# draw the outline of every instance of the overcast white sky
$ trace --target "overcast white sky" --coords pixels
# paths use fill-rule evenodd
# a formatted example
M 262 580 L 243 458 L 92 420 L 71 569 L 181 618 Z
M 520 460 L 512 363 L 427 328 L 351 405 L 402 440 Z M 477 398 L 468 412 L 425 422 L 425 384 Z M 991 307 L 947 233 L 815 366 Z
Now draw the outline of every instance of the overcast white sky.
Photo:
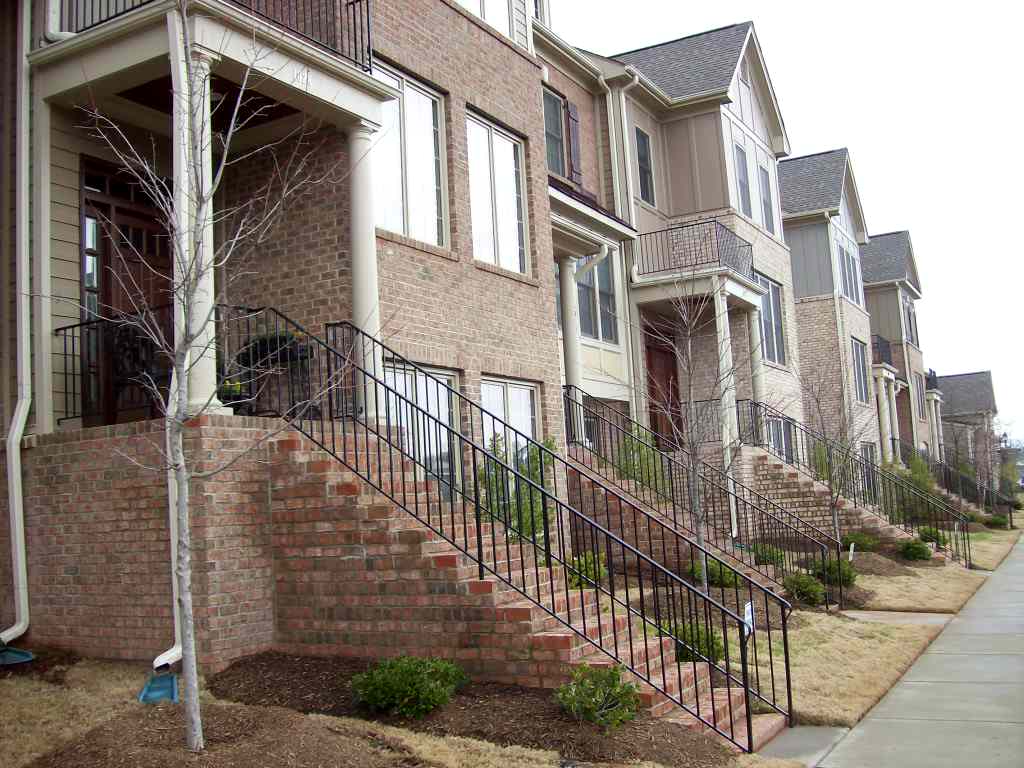
M 986 2 L 956 3 L 957 12 L 932 10 L 954 5 L 892 1 L 832 5 L 815 2 L 616 0 L 551 0 L 554 30 L 573 44 L 607 55 L 746 20 L 753 20 L 786 124 L 794 156 L 845 146 L 849 147 L 870 233 L 910 229 L 925 296 L 917 307 L 925 365 L 943 374 L 992 369 L 1002 425 L 1015 437 L 1024 439 L 1024 399 L 1020 393 L 1024 362 L 1018 316 L 1024 306 L 1024 269 L 1017 225 L 1021 219 L 1024 161 L 1021 150 L 1022 100 L 1021 32 L 1024 4 Z

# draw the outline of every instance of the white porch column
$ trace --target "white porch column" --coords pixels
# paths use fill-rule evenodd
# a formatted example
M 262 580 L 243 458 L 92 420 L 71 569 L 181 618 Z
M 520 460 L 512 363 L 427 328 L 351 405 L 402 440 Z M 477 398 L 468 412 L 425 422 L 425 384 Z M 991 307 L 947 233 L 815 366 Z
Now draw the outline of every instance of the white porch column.
M 946 461 L 943 423 L 941 414 L 942 404 L 941 392 L 937 398 L 935 403 L 936 415 L 936 420 L 938 431 L 937 440 L 939 455 L 939 459 L 944 462 Z
M 756 402 L 763 403 L 765 395 L 765 382 L 763 353 L 761 337 L 761 313 L 759 308 L 751 307 L 747 313 L 750 353 L 752 399 Z
M 887 387 L 889 395 L 888 399 L 890 411 L 890 419 L 893 444 L 893 457 L 894 463 L 898 464 L 902 463 L 901 455 L 899 417 L 896 401 L 897 389 L 897 382 L 894 380 L 890 380 Z
M 892 436 L 891 429 L 887 379 L 882 372 L 876 370 L 874 378 L 880 432 L 881 452 L 883 463 L 888 463 L 892 461 Z
M 582 352 L 580 331 L 578 292 L 575 276 L 576 260 L 570 255 L 561 255 L 558 260 L 559 269 L 560 300 L 565 378 L 567 386 L 582 387 Z
M 350 169 L 350 247 L 352 263 L 352 313 L 353 323 L 371 337 L 380 341 L 381 327 L 373 188 L 372 138 L 377 128 L 361 121 L 348 128 L 348 142 Z M 370 350 L 364 350 L 364 358 L 359 361 L 369 373 L 383 379 L 383 349 L 373 344 Z M 366 416 L 375 415 L 378 406 L 383 407 L 382 395 L 363 387 L 359 389 L 360 405 Z
M 929 452 L 932 458 L 939 458 L 938 449 L 938 428 L 937 424 L 935 402 L 936 398 L 934 392 L 926 392 L 926 409 L 930 435 L 929 446 Z
M 728 311 L 725 288 L 717 284 L 714 289 L 714 300 L 715 322 L 718 351 L 718 384 L 720 392 L 720 416 L 721 436 L 727 467 L 731 462 L 731 453 L 738 438 L 738 426 L 737 422 L 735 376 Z
M 189 245 L 195 286 L 188 317 L 189 331 L 194 338 L 190 359 L 188 408 L 190 413 L 230 412 L 217 400 L 217 381 L 215 307 L 216 303 L 213 199 L 208 199 L 212 185 L 212 144 L 210 70 L 215 58 L 199 51 L 193 53 L 192 68 L 193 86 L 188 90 L 193 100 L 189 106 L 191 130 L 186 129 L 191 145 L 188 158 L 194 172 L 183 175 L 190 195 L 189 207 L 193 223 L 192 241 Z M 175 161 L 179 160 L 180 153 L 175 152 Z

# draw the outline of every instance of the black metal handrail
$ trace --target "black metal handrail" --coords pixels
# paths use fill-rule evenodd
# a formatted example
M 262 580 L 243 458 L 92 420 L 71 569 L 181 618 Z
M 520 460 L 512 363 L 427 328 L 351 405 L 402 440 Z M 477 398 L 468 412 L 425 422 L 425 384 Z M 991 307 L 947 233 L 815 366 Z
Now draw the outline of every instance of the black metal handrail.
M 371 0 L 227 0 L 296 35 L 341 56 L 364 71 L 370 71 L 372 64 L 372 15 Z M 149 4 L 155 0 L 61 0 L 60 13 L 61 31 L 79 33 L 113 20 L 131 11 Z
M 712 465 L 697 458 L 691 468 L 690 453 L 678 446 L 670 446 L 650 429 L 573 385 L 563 389 L 570 455 L 669 520 L 673 526 L 697 535 L 699 527 L 692 510 L 700 509 L 705 523 L 701 535 L 723 553 L 779 585 L 794 572 L 820 576 L 830 560 L 841 558 L 841 542 Z M 843 605 L 841 583 L 835 595 L 828 594 L 828 600 Z M 695 474 L 695 492 L 691 500 L 690 474 Z
M 885 364 L 893 366 L 892 346 L 889 340 L 877 334 L 871 335 L 872 359 L 873 364 Z
M 61 387 L 56 401 L 64 406 L 58 417 L 58 423 L 78 418 L 108 421 L 116 418 L 116 413 L 143 413 L 146 419 L 160 415 L 159 395 L 169 386 L 172 363 L 169 352 L 173 347 L 173 322 L 171 305 L 162 305 L 142 312 L 90 320 L 54 329 L 57 342 L 55 379 Z
M 882 467 L 771 407 L 755 401 L 738 402 L 741 441 L 769 451 L 813 479 L 826 485 L 844 499 L 877 514 L 892 525 L 916 536 L 925 528 L 931 528 L 940 533 L 938 546 L 969 567 L 971 561 L 967 519 L 937 496 L 923 491 L 904 478 Z
M 716 267 L 728 268 L 749 279 L 753 279 L 752 245 L 718 220 L 706 220 L 676 226 L 642 234 L 635 240 L 623 240 L 622 247 L 628 263 L 635 268 L 638 275 L 651 275 L 683 273 Z
M 787 632 L 789 604 L 735 572 L 731 583 L 703 592 L 676 572 L 684 563 L 697 561 L 706 553 L 684 538 L 647 522 L 648 539 L 631 543 L 607 525 L 611 522 L 642 529 L 644 517 L 618 503 L 621 498 L 584 479 L 577 470 L 544 447 L 349 323 L 330 324 L 327 342 L 312 336 L 296 323 L 273 309 L 246 310 L 223 308 L 218 325 L 218 343 L 226 377 L 238 385 L 239 398 L 283 415 L 293 426 L 478 564 L 481 579 L 490 572 L 731 742 L 747 750 L 752 741 L 751 698 L 787 716 L 792 712 Z M 712 669 L 710 693 L 685 696 L 672 686 L 702 665 Z M 728 689 L 742 689 L 747 706 L 741 714 L 730 705 L 724 720 L 717 690 L 732 699 Z M 717 635 L 723 652 L 704 653 L 693 632 Z M 586 589 L 594 589 L 604 606 L 588 613 Z M 298 340 L 273 346 L 274 355 L 260 353 L 265 338 Z M 748 602 L 756 615 L 753 628 L 739 616 Z M 580 510 L 584 502 L 604 514 L 605 524 Z M 616 632 L 616 615 L 627 618 L 625 628 Z M 705 554 L 727 572 L 728 566 Z M 409 395 L 410 376 L 416 396 Z
M 1012 522 L 1013 501 L 1001 492 L 986 486 L 971 475 L 939 458 L 932 457 L 926 449 L 916 449 L 908 443 L 900 441 L 900 455 L 903 463 L 909 466 L 915 454 L 929 467 L 937 485 L 964 502 L 974 504 L 993 513 L 1000 511 L 1009 514 Z

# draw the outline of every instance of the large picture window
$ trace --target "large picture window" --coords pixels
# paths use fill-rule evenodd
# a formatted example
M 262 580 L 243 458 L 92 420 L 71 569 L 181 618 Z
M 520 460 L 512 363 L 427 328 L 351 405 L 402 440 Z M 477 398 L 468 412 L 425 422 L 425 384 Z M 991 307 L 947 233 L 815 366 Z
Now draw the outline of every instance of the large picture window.
M 400 73 L 375 65 L 373 71 L 374 77 L 401 92 L 400 99 L 383 104 L 383 124 L 381 135 L 373 149 L 377 172 L 374 179 L 375 191 L 376 224 L 382 228 L 434 245 L 443 245 L 445 241 L 441 109 L 440 96 Z
M 869 382 L 867 364 L 867 348 L 865 343 L 855 338 L 851 338 L 852 350 L 852 359 L 854 374 L 856 393 L 857 398 L 859 402 L 866 403 L 870 402 L 870 397 Z
M 762 355 L 765 360 L 781 365 L 786 365 L 786 355 L 783 322 L 782 289 L 780 284 L 761 274 L 755 272 L 755 280 L 767 290 L 762 297 L 761 318 L 761 331 Z
M 523 185 L 523 151 L 521 142 L 478 117 L 468 117 L 467 131 L 473 251 L 474 259 L 517 272 L 526 272 L 526 232 Z

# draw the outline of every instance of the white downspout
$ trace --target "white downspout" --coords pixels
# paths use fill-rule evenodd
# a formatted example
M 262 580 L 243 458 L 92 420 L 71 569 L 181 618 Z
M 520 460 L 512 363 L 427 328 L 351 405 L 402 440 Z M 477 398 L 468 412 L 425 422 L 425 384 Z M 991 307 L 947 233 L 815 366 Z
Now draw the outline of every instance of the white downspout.
M 44 34 L 44 39 L 50 43 L 56 43 L 74 37 L 76 33 L 61 31 L 61 21 L 60 4 L 59 0 L 50 0 L 47 5 L 46 28 Z
M 6 645 L 24 634 L 29 626 L 29 604 L 21 458 L 21 443 L 32 402 L 30 289 L 28 185 L 29 181 L 29 100 L 30 76 L 26 57 L 30 46 L 32 0 L 23 0 L 18 56 L 16 174 L 16 268 L 17 400 L 6 442 L 6 463 L 11 534 L 13 585 L 15 596 L 15 624 L 0 633 L 0 644 Z
M 188 166 L 189 138 L 187 127 L 180 122 L 189 118 L 188 106 L 182 102 L 189 86 L 183 39 L 179 16 L 172 9 L 166 16 L 169 39 L 169 60 L 174 98 L 172 119 L 174 123 L 172 141 L 173 153 L 175 208 L 179 213 L 188 210 L 190 193 L 186 176 Z M 178 580 L 175 576 L 178 554 L 177 486 L 173 469 L 169 466 L 167 470 L 168 522 L 174 639 L 173 645 L 155 658 L 152 663 L 154 669 L 170 666 L 182 659 L 180 612 L 178 597 Z M 184 331 L 184 315 L 176 301 L 174 320 L 175 335 Z M 172 399 L 177 397 L 176 377 L 173 373 L 169 392 Z M 171 456 L 169 437 L 165 437 L 165 456 Z M 179 259 L 184 246 L 179 244 L 175 259 Z M 175 263 L 175 275 L 183 267 Z M 168 403 L 173 410 L 174 401 Z
M 621 122 L 623 129 L 623 134 L 622 138 L 624 163 L 625 167 L 627 222 L 635 228 L 636 224 L 636 215 L 634 205 L 634 193 L 630 147 L 630 137 L 628 129 L 626 94 L 639 83 L 639 73 L 631 67 L 627 67 L 626 72 L 631 75 L 632 80 L 619 90 L 620 102 Z
M 597 81 L 605 94 L 609 141 L 610 159 L 612 167 L 612 180 L 613 208 L 617 216 L 622 216 L 620 181 L 619 174 L 618 150 L 616 139 L 616 126 L 613 94 L 605 79 L 604 75 L 600 74 Z

